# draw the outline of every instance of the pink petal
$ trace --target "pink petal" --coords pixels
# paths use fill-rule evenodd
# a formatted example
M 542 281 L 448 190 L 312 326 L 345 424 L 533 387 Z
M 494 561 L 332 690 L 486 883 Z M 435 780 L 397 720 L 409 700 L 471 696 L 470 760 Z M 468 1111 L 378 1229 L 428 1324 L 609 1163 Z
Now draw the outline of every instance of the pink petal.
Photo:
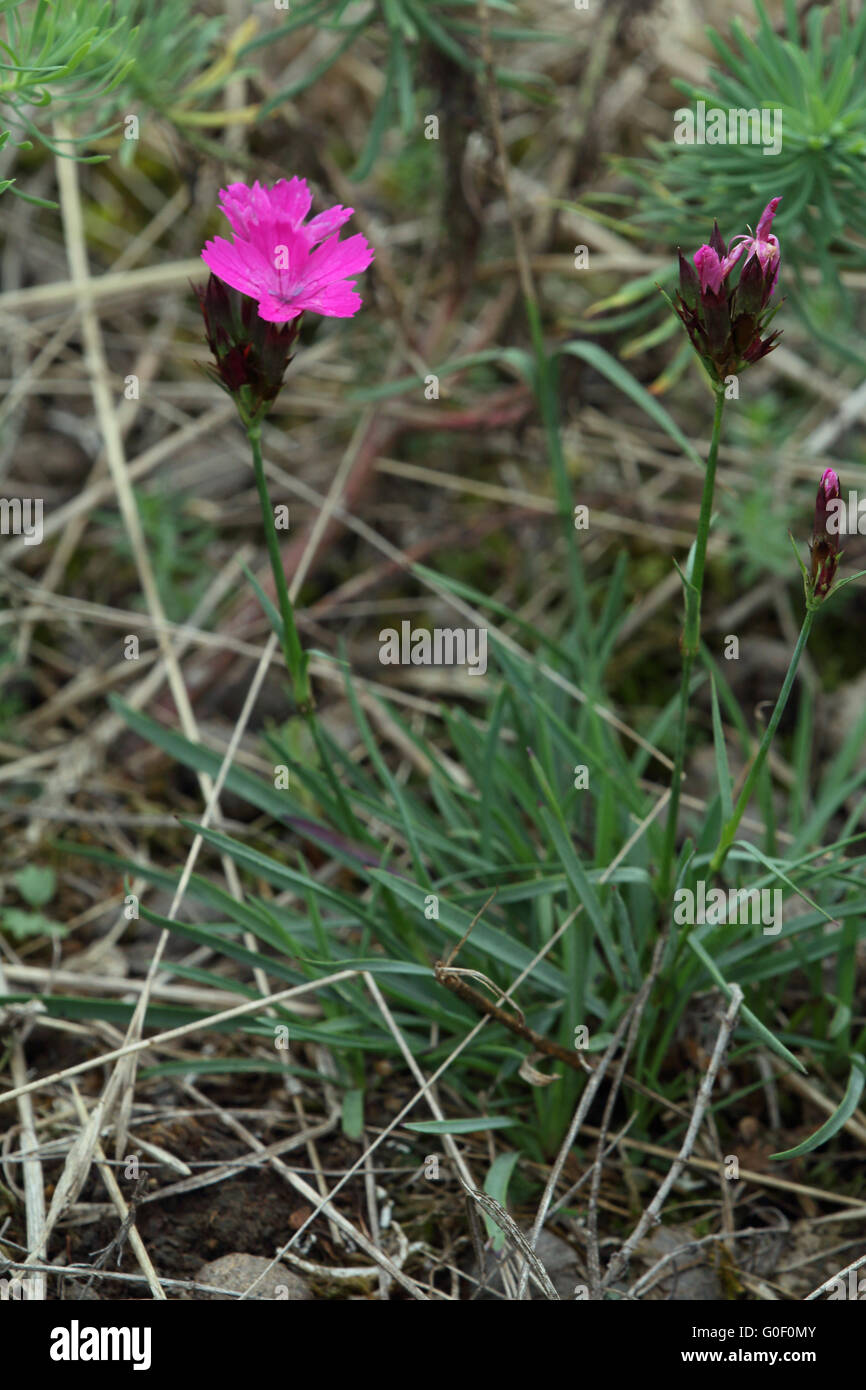
M 747 244 L 750 239 L 745 237 L 734 239 L 739 240 L 740 244 L 735 246 L 732 241 L 728 254 L 721 262 L 721 267 L 722 277 L 726 278 L 732 268 L 736 265 L 742 254 L 747 248 Z
M 252 243 L 275 272 L 284 276 L 290 274 L 296 281 L 303 272 L 309 250 L 309 244 L 303 228 L 297 228 L 285 220 L 279 219 L 275 222 L 270 222 L 258 232 Z M 278 269 L 277 261 L 288 261 L 287 269 Z
M 337 205 L 304 223 L 313 201 L 305 179 L 279 180 L 273 188 L 235 183 L 220 191 L 221 207 L 235 234 L 233 243 L 219 237 L 207 243 L 201 257 L 214 273 L 227 284 L 257 300 L 260 317 L 272 323 L 290 322 L 306 307 L 335 316 L 352 316 L 361 305 L 361 298 L 347 280 L 368 267 L 374 256 L 373 249 L 360 233 L 341 242 L 336 234 L 354 211 Z
M 299 291 L 296 303 L 303 309 L 312 311 L 326 316 L 341 317 L 352 317 L 362 305 L 362 298 L 347 281 L 323 285 L 320 289 Z
M 267 211 L 267 194 L 257 180 L 251 188 L 240 182 L 234 183 L 220 191 L 220 207 L 236 234 L 244 236 L 248 236 L 250 227 L 254 226 Z
M 782 199 L 780 195 L 770 200 L 760 218 L 757 227 L 755 235 L 755 240 L 760 242 L 768 240 L 768 234 L 777 208 Z
M 838 476 L 832 468 L 827 468 L 822 475 L 820 486 L 826 499 L 830 500 L 838 497 L 840 493 L 840 488 Z
M 694 264 L 698 273 L 702 292 L 710 288 L 716 295 L 720 291 L 723 277 L 722 264 L 716 251 L 710 246 L 706 244 L 700 247 L 694 256 Z
M 316 216 L 302 229 L 308 238 L 311 246 L 321 241 L 338 229 L 353 215 L 354 209 L 337 206 Z
M 343 279 L 359 273 L 368 267 L 374 257 L 373 249 L 360 233 L 341 241 L 329 240 L 310 252 L 303 276 L 304 286 L 311 287 Z
M 780 254 L 778 238 L 773 234 L 768 239 L 762 242 L 756 240 L 755 251 L 758 256 L 762 269 L 766 272 L 769 267 L 779 262 Z
M 256 297 L 258 293 L 257 282 L 251 275 L 247 265 L 238 253 L 236 246 L 222 238 L 217 238 L 206 243 L 201 256 L 212 272 L 227 284 L 241 292 Z
M 260 317 L 267 322 L 278 323 L 288 322 L 298 317 L 306 306 L 295 299 L 288 301 L 279 298 L 269 293 L 263 293 L 258 299 L 258 312 Z
M 297 227 L 309 213 L 313 198 L 305 181 L 296 176 L 289 181 L 282 179 L 277 182 L 270 194 L 271 209 L 275 217 L 284 218 Z

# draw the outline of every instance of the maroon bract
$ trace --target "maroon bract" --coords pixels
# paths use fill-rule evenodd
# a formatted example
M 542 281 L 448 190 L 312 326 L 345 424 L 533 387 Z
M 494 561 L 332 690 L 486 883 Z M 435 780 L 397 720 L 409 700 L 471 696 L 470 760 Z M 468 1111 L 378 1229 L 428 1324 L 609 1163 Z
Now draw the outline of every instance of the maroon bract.
M 254 300 L 224 284 L 212 274 L 205 288 L 197 290 L 203 313 L 207 340 L 215 361 L 208 369 L 213 380 L 232 397 L 245 427 L 259 425 L 282 387 L 285 372 L 292 359 L 292 352 L 300 327 L 300 316 L 290 324 L 277 325 L 260 318 Z

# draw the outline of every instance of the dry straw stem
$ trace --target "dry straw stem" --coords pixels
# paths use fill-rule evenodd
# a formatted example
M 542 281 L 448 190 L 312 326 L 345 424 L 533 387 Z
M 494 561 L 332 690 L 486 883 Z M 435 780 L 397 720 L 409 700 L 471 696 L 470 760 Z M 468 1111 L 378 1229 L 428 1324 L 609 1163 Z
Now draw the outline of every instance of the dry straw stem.
M 467 496 L 475 496 L 510 506 L 553 515 L 557 514 L 557 504 L 552 498 L 440 471 L 423 466 L 380 457 L 376 463 L 377 470 L 393 476 L 404 477 Z M 627 534 L 642 538 L 646 538 L 647 528 L 645 522 L 594 507 L 592 513 L 593 525 L 616 536 Z M 677 530 L 654 524 L 652 533 L 660 546 L 682 546 L 690 544 L 693 535 L 684 528 Z
M 37 992 L 43 992 L 52 988 L 72 988 L 85 993 L 93 993 L 107 996 L 140 993 L 145 987 L 145 981 L 121 975 L 99 975 L 90 971 L 23 965 L 6 965 L 5 970 L 6 980 L 18 982 Z M 174 985 L 158 982 L 150 989 L 153 998 L 213 1009 L 229 1006 L 237 998 L 235 993 L 195 985 Z M 48 1021 L 43 1015 L 38 1022 L 43 1025 Z M 99 904 L 100 912 L 104 910 L 104 904 Z M 0 980 L 3 990 L 7 986 Z
M 611 1259 L 603 1284 L 608 1287 L 626 1267 L 630 1256 L 651 1226 L 658 1224 L 664 1203 L 674 1183 L 679 1177 L 696 1141 L 706 1109 L 710 1101 L 713 1087 L 744 997 L 738 984 L 730 983 L 730 1003 L 721 1021 L 715 1046 L 697 1096 L 691 1121 L 680 1150 L 666 1177 L 660 1185 L 653 1200 L 645 1211 L 631 1235 Z
M 138 383 L 139 395 L 134 400 L 125 400 L 117 411 L 117 423 L 121 439 L 125 439 L 138 416 L 142 401 L 156 373 L 164 350 L 173 335 L 179 315 L 179 305 L 171 302 L 162 312 L 158 325 L 133 363 L 133 373 Z M 80 513 L 75 520 L 68 523 L 51 557 L 43 578 L 43 588 L 52 591 L 61 580 L 86 529 L 89 519 Z M 85 486 L 102 475 L 105 468 L 105 457 L 101 452 L 96 459 Z M 23 662 L 30 629 L 26 628 L 19 645 L 19 659 Z
M 469 1196 L 491 1220 L 496 1223 L 522 1255 L 531 1278 L 550 1301 L 561 1301 L 558 1294 L 541 1262 L 524 1234 L 500 1204 L 488 1194 L 481 1190 L 473 1189 L 460 1177 L 460 1181 Z
M 595 1069 L 563 1047 L 538 1035 L 521 1021 L 464 983 L 448 965 L 439 962 L 435 968 L 437 979 L 487 1016 L 491 1017 L 527 1040 L 539 1051 L 555 1057 L 574 1069 L 589 1071 L 594 1078 L 582 1096 L 567 1139 L 563 1144 L 545 1190 L 530 1240 L 529 1249 L 534 1250 L 563 1165 L 582 1120 L 612 1058 L 626 1025 L 631 1020 L 629 1040 L 620 1063 L 607 1108 L 611 1109 L 619 1085 L 623 1080 L 639 1092 L 657 1100 L 657 1095 L 625 1075 L 625 1065 L 654 979 L 662 958 L 664 938 L 660 938 L 656 948 L 652 969 L 638 996 L 622 1021 L 613 1040 Z M 640 823 L 603 874 L 600 883 L 607 881 L 638 840 L 667 804 L 671 792 L 667 789 L 652 810 Z M 525 1263 L 517 1298 L 524 1297 L 529 1268 Z M 579 905 L 565 921 L 557 934 L 561 933 L 582 909 Z M 603 1148 L 605 1133 L 601 1130 L 599 1148 Z M 507 998 L 516 986 L 501 997 Z M 597 1182 L 594 1178 L 594 1191 L 597 1192 Z
M 283 1003 L 303 995 L 356 976 L 360 973 L 357 969 L 348 969 L 268 995 L 265 999 L 253 999 L 200 1020 L 195 1020 L 145 1039 L 125 1043 L 118 1048 L 0 1093 L 0 1105 L 34 1091 L 48 1088 L 71 1077 L 100 1067 L 112 1061 L 153 1048 L 157 1048 L 170 1041 L 261 1010 L 264 1004 Z
M 175 262 L 165 262 L 138 270 L 113 272 L 91 279 L 88 273 L 78 275 L 74 269 L 70 279 L 10 292 L 0 297 L 0 310 L 10 313 L 45 307 L 55 310 L 67 303 L 80 301 L 83 296 L 92 302 L 109 302 L 119 298 L 147 296 L 154 291 L 162 291 L 169 287 L 187 285 L 190 278 L 201 274 L 203 266 L 199 258 Z M 67 160 L 60 163 L 73 163 Z
M 307 1201 L 315 1204 L 317 1213 L 322 1210 L 345 1234 L 410 1295 L 420 1301 L 427 1301 L 427 1296 L 420 1285 L 403 1273 L 399 1267 L 333 1205 L 333 1192 L 322 1200 L 315 1189 L 277 1157 L 273 1155 L 270 1160 L 275 1170 Z M 266 1146 L 234 1116 L 211 1101 L 189 1084 L 187 1089 L 199 1102 L 212 1108 L 221 1118 L 224 1124 L 258 1152 L 263 1152 Z M 291 1240 L 241 1296 L 245 1298 L 257 1287 L 260 1281 L 281 1259 Z
M 154 1299 L 166 1302 L 166 1296 L 142 1239 L 131 1217 L 131 1213 L 111 1168 L 107 1161 L 98 1137 L 93 1148 L 97 1167 L 121 1221 L 122 1227 L 126 1229 L 130 1245 L 147 1280 Z M 88 1113 L 76 1085 L 72 1081 L 71 1086 L 74 1103 L 83 1127 L 88 1123 Z
M 233 414 L 232 405 L 218 405 L 149 448 L 127 465 L 129 484 L 137 482 L 201 437 L 218 435 Z M 108 477 L 89 484 L 66 504 L 54 510 L 44 519 L 43 538 L 49 538 L 63 528 L 71 518 L 89 515 L 95 506 L 115 496 L 115 486 L 112 478 Z M 24 537 L 10 539 L 4 546 L 4 558 L 10 560 L 27 553 Z
M 45 1201 L 42 1166 L 32 1103 L 29 1095 L 20 1095 L 17 1100 L 21 1132 L 21 1160 L 24 1180 L 26 1223 L 28 1250 L 32 1254 L 44 1247 L 45 1215 Z M 23 1084 L 27 1073 L 26 1059 L 21 1035 L 22 1027 L 15 1025 L 9 1044 L 12 1077 L 17 1086 Z M 2 962 L 0 962 L 0 989 L 4 994 L 9 992 Z M 41 1276 L 37 1282 L 37 1297 L 42 1301 L 45 1296 L 45 1281 Z
M 592 1073 L 596 1068 L 581 1052 L 569 1049 L 560 1044 L 537 1033 L 526 1024 L 522 1014 L 518 1017 L 509 1013 L 492 1000 L 468 984 L 463 977 L 469 975 L 477 978 L 501 995 L 499 988 L 479 972 L 460 970 L 438 961 L 433 969 L 438 982 L 476 1009 L 527 1042 L 538 1052 L 562 1062 L 571 1069 L 583 1073 Z M 674 1111 L 684 1114 L 681 1108 L 633 1078 L 623 1073 L 620 1080 L 636 1092 L 663 1104 Z M 615 1099 L 618 1084 L 611 1092 Z
M 592 702 L 585 693 L 565 677 L 542 661 L 537 661 L 537 668 L 545 677 L 580 703 L 589 705 L 598 716 L 668 769 L 672 767 L 671 760 L 605 707 Z M 530 659 L 525 649 L 498 627 L 485 615 L 424 572 L 414 571 L 421 583 L 439 596 L 473 625 L 486 628 L 507 651 L 526 660 Z M 331 505 L 332 514 L 385 555 L 405 568 L 407 564 L 404 553 L 389 542 L 371 527 L 342 508 L 336 500 Z M 298 495 L 311 502 L 327 505 L 326 500 L 318 492 L 301 481 L 266 463 L 265 471 Z M 333 497 L 333 487 L 327 501 Z
M 47 1242 L 55 1226 L 76 1201 L 88 1177 L 104 1119 L 104 1105 L 101 1099 L 95 1106 L 89 1117 L 85 1117 L 80 1133 L 71 1146 L 61 1174 L 55 1186 L 48 1212 L 25 1264 L 36 1262 L 46 1258 Z
M 769 1058 L 770 1064 L 780 1082 L 828 1115 L 834 1114 L 840 1101 L 822 1093 L 805 1078 L 787 1070 L 774 1058 Z M 866 1116 L 858 1109 L 845 1121 L 843 1128 L 855 1137 L 861 1145 L 866 1143 Z
M 100 324 L 95 309 L 91 288 L 77 166 L 73 160 L 58 158 L 55 163 L 68 261 L 76 287 L 87 366 L 96 412 L 105 447 L 107 461 L 149 612 L 154 619 L 164 626 L 165 616 L 132 489 L 123 442 L 108 383 L 108 370 Z M 112 1075 L 103 1094 L 106 1120 L 112 1119 L 119 1101 L 116 1129 L 116 1153 L 119 1157 L 125 1149 L 126 1128 L 134 1094 L 135 1060 L 130 1056 Z M 198 728 L 175 651 L 161 627 L 157 634 L 169 684 L 185 736 L 198 742 Z M 150 993 L 146 988 L 140 995 L 127 1031 L 128 1039 L 139 1039 Z M 239 876 L 234 862 L 225 854 L 222 863 L 229 889 L 236 899 L 241 900 Z M 169 934 L 164 930 L 156 945 L 147 979 L 151 983 L 157 971 Z M 203 795 L 215 814 L 216 804 L 211 778 L 205 772 L 197 774 Z M 70 133 L 60 124 L 56 133 L 61 139 Z M 264 976 L 257 983 L 266 990 Z
M 784 1234 L 789 1232 L 791 1226 L 786 1222 L 777 1226 L 751 1227 L 723 1234 L 716 1234 L 687 1241 L 664 1255 L 631 1286 L 626 1295 L 629 1299 L 634 1299 L 647 1292 L 658 1283 L 666 1267 L 682 1257 L 702 1247 L 725 1245 L 729 1240 L 765 1239 L 775 1233 Z
M 25 1270 L 57 1275 L 62 1278 L 71 1279 L 81 1278 L 89 1281 L 98 1278 L 129 1285 L 137 1285 L 149 1283 L 145 1275 L 98 1269 L 91 1265 L 64 1265 L 41 1262 L 24 1265 L 8 1260 L 3 1268 L 11 1270 Z M 173 1289 L 193 1293 L 219 1294 L 235 1300 L 242 1296 L 237 1291 L 189 1280 L 163 1278 L 161 1282 L 163 1289 Z
M 811 1301 L 817 1299 L 822 1292 L 828 1292 L 838 1279 L 844 1279 L 850 1272 L 855 1271 L 866 1265 L 866 1254 L 842 1269 L 837 1275 L 831 1277 L 816 1289 L 807 1295 L 804 1301 Z
M 340 1110 L 336 1106 L 324 1121 L 307 1127 L 299 1133 L 264 1146 L 257 1138 L 251 1144 L 251 1151 L 247 1156 L 231 1159 L 200 1174 L 190 1174 L 185 1178 L 146 1194 L 138 1204 L 142 1206 L 210 1186 L 237 1175 L 245 1169 L 253 1167 L 260 1168 L 265 1161 L 282 1176 L 286 1176 L 278 1161 L 284 1155 L 309 1144 L 335 1130 L 340 1120 Z M 222 1122 L 233 1128 L 234 1116 L 198 1091 L 188 1081 L 184 1085 L 188 1094 L 192 1096 L 209 1112 L 217 1114 Z M 140 1139 L 136 1136 L 136 1143 L 140 1144 Z M 247 1138 L 246 1131 L 241 1137 Z
M 615 1056 L 623 1037 L 634 1018 L 640 1020 L 660 967 L 671 928 L 657 939 L 649 972 L 637 995 L 621 1018 L 607 1047 L 581 1096 L 546 1183 L 533 1226 L 530 1244 L 534 1250 L 544 1224 L 564 1165 L 596 1094 Z M 517 1296 L 519 1300 L 525 1297 L 529 1269 L 524 1265 Z M 664 802 L 664 797 L 655 809 L 656 813 Z M 612 872 L 616 859 L 606 872 Z
M 454 1048 L 429 1079 L 419 1081 L 419 1089 L 348 1170 L 331 1191 L 330 1198 L 334 1197 L 366 1162 L 369 1154 L 375 1151 L 412 1110 L 423 1096 L 429 1100 L 431 1088 L 481 1031 L 487 1022 L 486 1014 Z M 546 956 L 570 925 L 576 913 L 571 913 L 532 959 L 505 992 L 502 998 L 508 998 L 531 973 L 537 964 Z M 279 1259 L 291 1247 L 324 1207 L 325 1202 L 319 1202 L 275 1258 Z
M 161 1146 L 153 1143 L 136 1134 L 136 1146 L 156 1161 L 184 1177 L 192 1176 L 192 1171 L 187 1164 Z M 58 1099 L 50 1114 L 40 1122 L 40 1127 L 53 1132 L 71 1121 L 75 1108 L 70 1104 L 65 1105 Z M 67 1153 L 72 1140 L 70 1136 L 62 1136 L 42 1141 L 39 1146 L 38 1155 L 42 1162 L 59 1157 Z M 3 1153 L 3 1165 L 21 1161 L 25 1156 L 23 1148 L 16 1151 L 8 1150 Z M 87 1204 L 92 1207 L 98 1204 Z
M 427 1083 L 420 1068 L 405 1040 L 373 976 L 368 972 L 364 972 L 363 978 L 392 1035 L 397 1043 L 408 1067 L 420 1088 L 419 1095 L 423 1094 L 435 1119 L 441 1121 L 446 1118 L 432 1087 L 432 1081 Z M 443 1138 L 446 1149 L 454 1165 L 460 1180 L 469 1191 L 475 1188 L 475 1181 L 452 1136 L 445 1134 Z M 355 1167 L 368 1168 L 376 1145 L 367 1148 Z M 290 1248 L 291 1240 L 275 1258 L 271 1267 Z M 258 1278 L 262 1278 L 269 1272 L 266 1268 Z
M 665 953 L 669 933 L 665 933 L 657 944 L 646 986 L 639 994 L 632 1011 L 626 1038 L 606 1100 L 592 1173 L 592 1180 L 587 1213 L 587 1228 L 590 1298 L 597 1301 L 601 1296 L 601 1277 L 598 1235 L 598 1213 L 600 1188 L 602 1176 L 604 1144 L 622 1081 L 629 1082 L 624 1070 L 636 1042 L 645 1007 Z M 663 1101 L 662 1097 L 654 1095 L 654 1099 Z
M 825 1191 L 813 1186 L 777 1177 L 772 1174 L 739 1167 L 740 1179 L 760 1187 L 801 1196 L 812 1200 L 835 1204 L 848 1208 L 845 1212 L 835 1213 L 819 1220 L 866 1219 L 866 1201 Z M 649 1155 L 674 1160 L 678 1155 L 669 1148 L 629 1136 L 624 1140 L 623 1147 L 632 1148 Z M 689 1155 L 687 1165 L 718 1178 L 719 1168 L 718 1162 Z M 601 1130 L 589 1125 L 582 1125 L 583 1131 L 592 1136 L 598 1135 Z M 555 1210 L 564 1203 L 562 1199 Z

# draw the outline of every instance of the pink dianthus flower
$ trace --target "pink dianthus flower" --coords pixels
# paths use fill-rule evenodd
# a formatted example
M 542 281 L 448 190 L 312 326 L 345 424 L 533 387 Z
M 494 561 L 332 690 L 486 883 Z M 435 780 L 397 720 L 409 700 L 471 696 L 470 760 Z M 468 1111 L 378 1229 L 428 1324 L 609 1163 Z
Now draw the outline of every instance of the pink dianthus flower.
M 201 256 L 210 269 L 224 283 L 257 301 L 259 317 L 270 323 L 287 323 L 307 310 L 326 316 L 352 317 L 362 305 L 352 277 L 367 268 L 374 258 L 373 248 L 360 233 L 341 241 L 335 233 L 351 216 L 354 209 L 336 206 L 305 222 L 313 201 L 305 180 L 295 177 L 288 181 L 280 180 L 272 187 L 235 183 L 220 192 L 221 209 L 232 226 L 233 240 L 217 237 L 207 242 Z

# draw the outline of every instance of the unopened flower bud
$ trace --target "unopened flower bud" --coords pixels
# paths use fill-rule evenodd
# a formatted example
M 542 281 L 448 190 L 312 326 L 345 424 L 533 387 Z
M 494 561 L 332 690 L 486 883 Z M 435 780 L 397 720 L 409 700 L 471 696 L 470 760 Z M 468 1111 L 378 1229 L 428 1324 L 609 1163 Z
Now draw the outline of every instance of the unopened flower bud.
M 816 500 L 814 529 L 810 546 L 811 558 L 811 589 L 813 599 L 823 600 L 831 588 L 835 577 L 840 554 L 838 521 L 834 524 L 828 515 L 831 503 L 840 499 L 840 487 L 838 475 L 829 467 L 824 472 L 820 481 Z

